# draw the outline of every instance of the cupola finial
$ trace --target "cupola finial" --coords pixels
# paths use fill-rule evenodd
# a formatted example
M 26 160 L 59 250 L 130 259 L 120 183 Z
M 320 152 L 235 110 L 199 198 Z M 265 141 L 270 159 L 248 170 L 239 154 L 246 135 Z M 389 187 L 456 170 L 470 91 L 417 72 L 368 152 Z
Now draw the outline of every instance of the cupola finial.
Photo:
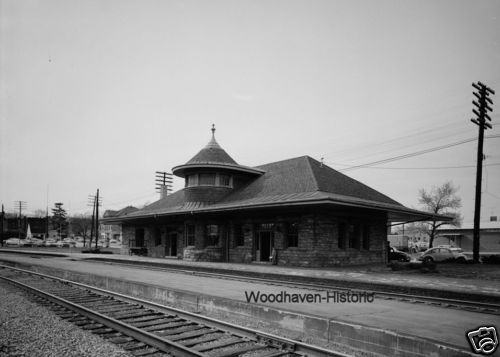
M 216 131 L 215 126 L 215 124 L 212 124 L 212 128 L 211 129 L 213 137 L 215 134 L 215 129 Z

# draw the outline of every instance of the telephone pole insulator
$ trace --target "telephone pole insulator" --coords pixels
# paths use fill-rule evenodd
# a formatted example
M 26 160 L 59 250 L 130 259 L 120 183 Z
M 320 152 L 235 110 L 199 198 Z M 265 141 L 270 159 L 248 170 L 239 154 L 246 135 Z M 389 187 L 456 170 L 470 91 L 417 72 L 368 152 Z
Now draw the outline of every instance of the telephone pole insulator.
M 484 159 L 483 149 L 484 135 L 484 130 L 491 129 L 492 127 L 490 123 L 487 122 L 492 120 L 487 113 L 492 111 L 493 100 L 488 96 L 496 94 L 493 90 L 489 88 L 481 82 L 471 84 L 478 91 L 473 93 L 477 100 L 472 102 L 475 107 L 472 111 L 476 116 L 470 120 L 479 127 L 478 142 L 476 179 L 475 202 L 474 220 L 473 239 L 473 259 L 474 263 L 479 263 L 480 231 L 480 220 L 481 198 L 482 168 L 482 162 Z

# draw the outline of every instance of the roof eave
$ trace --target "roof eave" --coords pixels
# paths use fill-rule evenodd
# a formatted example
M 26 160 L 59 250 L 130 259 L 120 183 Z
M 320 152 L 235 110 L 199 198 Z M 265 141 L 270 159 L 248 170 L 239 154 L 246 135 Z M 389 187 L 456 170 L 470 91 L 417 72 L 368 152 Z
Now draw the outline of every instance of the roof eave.
M 207 213 L 216 213 L 232 211 L 241 211 L 268 208 L 276 208 L 286 206 L 291 206 L 295 207 L 304 205 L 309 206 L 314 205 L 331 204 L 339 206 L 344 206 L 369 209 L 386 212 L 388 213 L 388 222 L 418 221 L 430 220 L 445 221 L 450 221 L 454 218 L 451 217 L 434 214 L 407 208 L 403 206 L 399 207 L 389 207 L 386 205 L 380 205 L 358 202 L 350 202 L 328 198 L 313 199 L 292 201 L 251 204 L 243 206 L 210 207 L 198 208 L 193 210 L 160 212 L 152 212 L 139 215 L 130 215 L 122 217 L 114 217 L 107 219 L 102 219 L 103 223 L 119 223 L 128 221 L 179 215 Z
M 198 163 L 186 164 L 173 167 L 172 170 L 173 174 L 180 177 L 185 177 L 185 171 L 195 169 L 222 169 L 244 173 L 258 176 L 263 175 L 265 171 L 249 167 L 238 165 L 219 163 L 213 163 L 207 162 L 205 163 Z

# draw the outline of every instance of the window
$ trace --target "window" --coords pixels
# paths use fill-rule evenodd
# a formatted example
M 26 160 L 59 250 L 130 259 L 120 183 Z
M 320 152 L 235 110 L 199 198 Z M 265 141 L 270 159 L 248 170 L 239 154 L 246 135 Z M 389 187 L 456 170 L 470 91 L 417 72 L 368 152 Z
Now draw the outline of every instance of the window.
M 154 230 L 154 238 L 155 246 L 161 245 L 162 244 L 161 233 L 161 229 L 158 227 L 157 226 Z
M 368 225 L 364 225 L 363 229 L 363 233 L 362 240 L 363 249 L 368 250 L 370 249 L 370 226 Z
M 240 246 L 244 246 L 244 234 L 243 225 L 241 224 L 235 224 L 234 227 L 234 241 L 235 247 Z
M 348 233 L 347 231 L 348 236 L 349 248 L 359 249 L 360 247 L 360 228 L 359 224 L 349 224 L 348 227 Z
M 144 247 L 144 239 L 145 233 L 143 228 L 137 228 L 135 232 L 135 247 Z
M 215 185 L 215 180 L 216 176 L 215 173 L 201 173 L 203 174 L 199 174 L 199 184 L 200 186 L 205 185 Z
M 190 187 L 195 186 L 197 185 L 198 177 L 196 174 L 192 174 L 194 175 L 190 175 L 186 176 L 186 187 Z
M 219 242 L 219 230 L 218 225 L 206 225 L 206 245 L 211 246 L 217 246 Z
M 338 248 L 343 249 L 345 249 L 346 245 L 346 224 L 342 222 L 338 224 Z
M 287 223 L 286 228 L 286 237 L 287 247 L 298 247 L 298 224 L 297 222 L 293 222 L 291 223 Z
M 193 225 L 186 225 L 186 230 L 185 228 L 186 235 L 185 240 L 186 238 L 186 246 L 191 246 L 195 245 L 195 226 Z
M 186 175 L 185 182 L 185 187 L 209 186 L 232 187 L 232 176 L 224 174 L 208 173 L 202 173 L 200 174 L 194 174 Z
M 219 177 L 219 186 L 230 187 L 230 177 L 231 176 L 227 175 L 220 174 Z

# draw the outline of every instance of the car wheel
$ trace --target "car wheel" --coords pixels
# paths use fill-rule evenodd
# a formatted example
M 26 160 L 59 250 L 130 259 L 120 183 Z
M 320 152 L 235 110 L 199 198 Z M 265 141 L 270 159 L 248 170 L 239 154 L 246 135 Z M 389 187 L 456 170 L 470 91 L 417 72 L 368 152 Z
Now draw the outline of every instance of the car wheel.
M 461 263 L 462 264 L 466 262 L 466 259 L 464 257 L 460 257 L 456 259 L 457 264 L 458 263 Z
M 434 261 L 435 260 L 431 257 L 430 256 L 426 256 L 423 260 L 424 263 L 433 263 Z

